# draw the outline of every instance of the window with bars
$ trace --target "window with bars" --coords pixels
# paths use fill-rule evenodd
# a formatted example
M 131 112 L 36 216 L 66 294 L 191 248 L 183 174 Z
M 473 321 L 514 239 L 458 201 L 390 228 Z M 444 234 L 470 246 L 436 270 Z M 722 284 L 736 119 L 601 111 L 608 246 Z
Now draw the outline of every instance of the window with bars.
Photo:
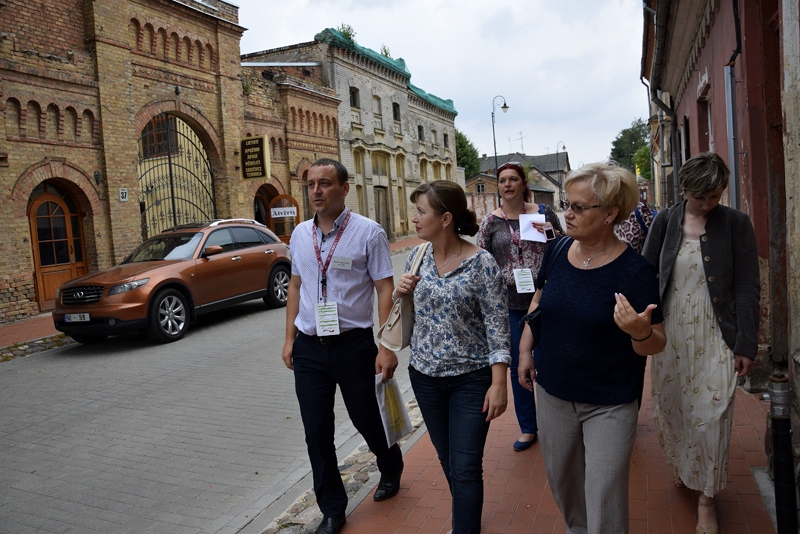
M 176 155 L 178 151 L 175 133 L 176 131 L 176 117 L 164 114 L 160 114 L 149 121 L 143 130 L 141 139 L 142 147 L 142 154 L 145 159 L 163 157 L 169 155 Z

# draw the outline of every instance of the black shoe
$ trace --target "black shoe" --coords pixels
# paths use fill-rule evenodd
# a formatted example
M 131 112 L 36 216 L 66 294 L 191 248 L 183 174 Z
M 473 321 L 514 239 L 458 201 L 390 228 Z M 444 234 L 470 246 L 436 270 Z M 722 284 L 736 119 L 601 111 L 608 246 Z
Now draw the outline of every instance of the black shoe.
M 346 522 L 346 517 L 342 516 L 340 517 L 324 517 L 319 525 L 315 531 L 315 534 L 338 534 L 340 530 Z
M 400 468 L 396 474 L 392 475 L 386 475 L 382 474 L 378 486 L 372 498 L 376 501 L 382 501 L 395 496 L 399 492 L 401 476 L 402 474 L 404 465 L 401 463 Z

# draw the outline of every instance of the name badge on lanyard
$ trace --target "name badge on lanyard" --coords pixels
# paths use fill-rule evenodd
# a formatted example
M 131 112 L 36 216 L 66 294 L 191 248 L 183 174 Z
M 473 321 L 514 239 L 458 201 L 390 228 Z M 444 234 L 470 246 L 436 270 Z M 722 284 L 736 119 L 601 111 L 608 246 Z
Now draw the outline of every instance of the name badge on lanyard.
M 513 270 L 517 293 L 535 293 L 535 288 L 531 269 L 527 268 L 517 268 Z
M 338 308 L 335 302 L 317 303 L 315 310 L 316 327 L 317 335 L 321 337 L 323 336 L 338 335 L 340 332 L 339 325 Z

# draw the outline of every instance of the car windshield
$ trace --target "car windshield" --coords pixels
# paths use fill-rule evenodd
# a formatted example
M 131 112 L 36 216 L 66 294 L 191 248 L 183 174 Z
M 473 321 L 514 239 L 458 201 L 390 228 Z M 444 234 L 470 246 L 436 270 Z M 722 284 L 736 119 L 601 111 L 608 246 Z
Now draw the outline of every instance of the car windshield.
M 168 235 L 155 237 L 148 240 L 143 243 L 129 255 L 123 263 L 131 263 L 162 260 L 184 260 L 192 258 L 202 238 L 202 233 L 182 233 L 180 234 Z

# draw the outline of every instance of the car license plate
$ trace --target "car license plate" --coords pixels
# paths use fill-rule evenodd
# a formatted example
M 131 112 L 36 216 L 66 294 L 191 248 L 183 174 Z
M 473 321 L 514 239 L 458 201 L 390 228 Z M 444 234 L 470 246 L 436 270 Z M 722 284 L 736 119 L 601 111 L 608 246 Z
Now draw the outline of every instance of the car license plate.
M 90 313 L 78 313 L 76 314 L 64 314 L 64 322 L 90 322 Z

